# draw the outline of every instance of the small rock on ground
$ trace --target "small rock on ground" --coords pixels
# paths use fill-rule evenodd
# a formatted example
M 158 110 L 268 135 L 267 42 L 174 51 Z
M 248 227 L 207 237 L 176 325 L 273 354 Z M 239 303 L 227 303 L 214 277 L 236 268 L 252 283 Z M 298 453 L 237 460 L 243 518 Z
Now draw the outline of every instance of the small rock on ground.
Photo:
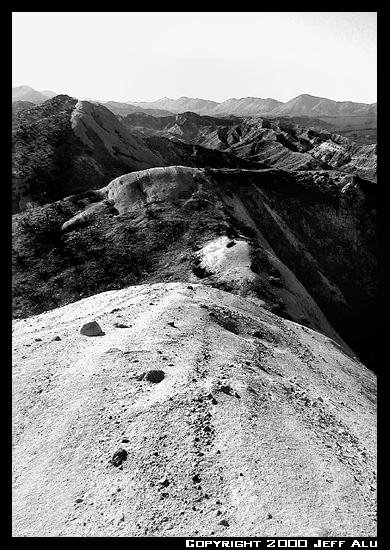
M 162 381 L 165 377 L 165 375 L 164 371 L 160 370 L 151 370 L 145 373 L 144 379 L 154 383 L 158 383 Z
M 94 336 L 100 336 L 105 334 L 102 330 L 100 326 L 96 321 L 92 321 L 92 322 L 85 323 L 81 328 L 80 330 L 80 334 L 91 337 Z
M 126 460 L 128 454 L 126 450 L 122 448 L 119 448 L 114 454 L 110 461 L 111 464 L 116 467 L 121 466 L 122 462 Z

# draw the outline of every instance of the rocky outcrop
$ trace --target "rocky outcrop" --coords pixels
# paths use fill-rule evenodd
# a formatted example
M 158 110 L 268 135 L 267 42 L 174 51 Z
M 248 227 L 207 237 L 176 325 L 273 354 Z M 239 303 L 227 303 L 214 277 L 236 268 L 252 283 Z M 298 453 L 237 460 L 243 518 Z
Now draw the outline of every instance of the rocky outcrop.
M 20 537 L 230 536 L 339 537 L 376 536 L 375 507 L 376 481 L 375 376 L 359 362 L 345 354 L 335 342 L 324 335 L 268 312 L 258 302 L 201 284 L 161 283 L 102 293 L 55 310 L 13 323 L 13 536 Z M 78 328 L 93 317 L 104 327 L 106 334 L 97 339 L 82 337 Z M 150 381 L 141 375 L 152 371 L 165 373 Z M 114 327 L 118 319 L 133 326 L 125 330 Z M 62 338 L 53 342 L 55 333 Z

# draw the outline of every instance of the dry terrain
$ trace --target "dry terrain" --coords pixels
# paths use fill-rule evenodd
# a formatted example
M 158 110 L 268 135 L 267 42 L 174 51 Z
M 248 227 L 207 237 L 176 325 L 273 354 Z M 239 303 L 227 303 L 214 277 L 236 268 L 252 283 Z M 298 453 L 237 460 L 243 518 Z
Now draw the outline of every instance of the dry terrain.
M 200 284 L 161 283 L 102 293 L 49 312 L 13 322 L 13 413 L 14 417 L 13 452 L 13 536 L 273 536 L 375 536 L 375 376 L 329 337 L 265 311 L 256 299 L 244 298 Z M 93 338 L 79 334 L 83 323 L 97 321 L 105 334 Z M 149 370 L 162 370 L 165 377 L 159 382 L 148 381 Z

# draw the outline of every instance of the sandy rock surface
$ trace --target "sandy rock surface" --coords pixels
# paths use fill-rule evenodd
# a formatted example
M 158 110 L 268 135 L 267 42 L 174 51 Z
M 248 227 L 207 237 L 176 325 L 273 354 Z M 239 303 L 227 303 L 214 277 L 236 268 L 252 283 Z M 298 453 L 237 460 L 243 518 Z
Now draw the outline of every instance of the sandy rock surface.
M 375 375 L 330 339 L 296 323 L 282 319 L 263 309 L 257 299 L 244 298 L 200 284 L 162 283 L 103 293 L 13 324 L 13 536 L 21 536 L 305 536 L 375 536 L 375 448 Z M 97 321 L 105 334 L 95 339 L 79 334 L 83 323 Z M 164 372 L 153 381 L 146 374 L 152 370 Z

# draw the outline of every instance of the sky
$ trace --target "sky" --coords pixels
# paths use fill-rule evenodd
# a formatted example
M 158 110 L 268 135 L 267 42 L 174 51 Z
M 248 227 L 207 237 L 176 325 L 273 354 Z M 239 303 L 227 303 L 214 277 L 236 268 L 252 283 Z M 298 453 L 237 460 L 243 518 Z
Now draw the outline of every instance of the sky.
M 222 101 L 226 99 L 252 96 L 287 101 L 303 93 L 340 101 L 347 100 L 369 103 L 376 102 L 377 86 L 377 13 L 371 12 L 117 12 L 14 12 L 12 16 L 12 86 L 28 85 L 38 90 L 45 90 L 98 100 L 133 101 L 151 101 L 164 97 L 176 98 L 186 96 Z

